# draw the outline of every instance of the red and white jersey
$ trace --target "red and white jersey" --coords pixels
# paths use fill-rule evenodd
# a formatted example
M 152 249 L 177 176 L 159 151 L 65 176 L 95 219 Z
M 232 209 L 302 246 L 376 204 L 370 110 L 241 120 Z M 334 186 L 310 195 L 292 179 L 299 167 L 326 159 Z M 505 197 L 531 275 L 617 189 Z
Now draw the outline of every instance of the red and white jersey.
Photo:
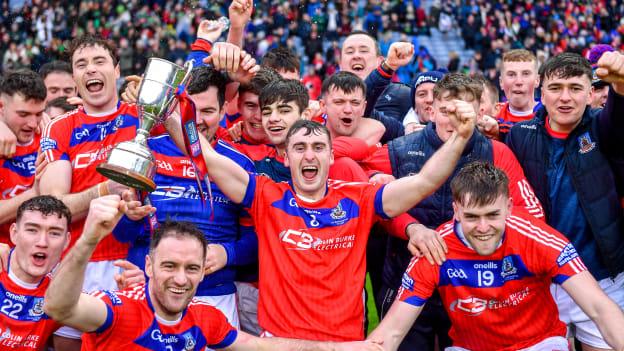
M 215 349 L 229 347 L 237 338 L 237 330 L 229 324 L 225 316 L 216 308 L 194 298 L 177 322 L 166 322 L 157 318 L 146 285 L 140 285 L 120 291 L 98 291 L 91 294 L 101 299 L 107 304 L 108 314 L 106 321 L 96 332 L 84 333 L 82 350 L 87 351 L 93 350 L 104 351 L 122 351 L 169 350 L 202 351 L 207 347 Z
M 48 124 L 41 140 L 41 149 L 49 163 L 63 159 L 71 162 L 72 174 L 70 193 L 79 193 L 107 179 L 96 171 L 96 167 L 107 160 L 108 154 L 117 143 L 134 139 L 139 123 L 136 106 L 120 102 L 115 112 L 105 116 L 90 116 L 82 109 L 78 109 L 56 118 Z M 113 260 L 127 257 L 127 244 L 122 244 L 111 235 L 103 240 L 97 247 L 91 259 L 92 261 Z M 84 220 L 73 222 L 71 227 L 72 237 L 72 245 L 77 239 L 83 228 Z
M 383 185 L 328 181 L 326 196 L 316 202 L 306 202 L 297 197 L 289 182 L 276 183 L 265 176 L 250 175 L 250 182 L 242 204 L 247 207 L 256 225 L 259 244 L 259 262 L 260 266 L 258 319 L 261 327 L 274 336 L 305 339 L 343 341 L 364 339 L 364 308 L 362 295 L 366 269 L 366 244 L 371 227 L 378 216 L 385 218 L 382 202 Z
M 527 121 L 531 119 L 535 116 L 535 112 L 542 106 L 541 102 L 537 101 L 532 111 L 527 113 L 521 114 L 516 114 L 511 110 L 509 102 L 505 102 L 503 106 L 496 117 L 499 124 L 499 136 L 502 141 L 509 132 L 512 127 L 518 122 Z
M 587 270 L 572 244 L 553 228 L 524 213 L 510 216 L 507 220 L 502 243 L 491 256 L 481 256 L 469 247 L 458 223 L 448 222 L 437 229 L 445 240 L 449 250 L 446 261 L 441 266 L 429 264 L 425 259 L 413 258 L 404 275 L 398 297 L 401 301 L 417 306 L 422 306 L 437 287 L 452 323 L 450 334 L 454 345 L 475 351 L 482 350 L 517 350 L 536 344 L 550 336 L 566 336 L 566 326 L 559 319 L 557 307 L 550 293 L 550 282 L 561 284 L 572 276 Z
M 0 200 L 6 200 L 12 198 L 31 188 L 34 182 L 35 176 L 35 166 L 40 139 L 40 135 L 37 134 L 29 144 L 25 145 L 17 145 L 15 155 L 9 159 L 0 159 Z M 0 224 L 0 243 L 11 244 L 9 237 L 9 230 L 11 223 Z
M 2 300 L 0 307 L 0 350 L 23 351 L 39 351 L 46 350 L 48 339 L 61 325 L 50 318 L 43 312 L 43 304 L 45 292 L 51 280 L 47 275 L 38 285 L 30 287 L 23 283 L 19 283 L 17 279 L 3 270 L 0 274 L 0 296 Z

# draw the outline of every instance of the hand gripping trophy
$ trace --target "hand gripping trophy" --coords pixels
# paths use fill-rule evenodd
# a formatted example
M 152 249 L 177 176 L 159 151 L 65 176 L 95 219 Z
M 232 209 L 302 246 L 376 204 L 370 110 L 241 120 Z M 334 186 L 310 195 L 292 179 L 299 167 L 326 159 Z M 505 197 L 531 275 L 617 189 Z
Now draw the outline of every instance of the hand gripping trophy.
M 190 78 L 190 73 L 192 69 L 192 62 L 187 62 L 184 67 L 159 58 L 150 58 L 147 65 L 138 93 L 137 103 L 140 122 L 140 126 L 134 140 L 120 143 L 112 150 L 106 162 L 97 167 L 97 171 L 109 179 L 138 190 L 150 192 L 154 190 L 156 186 L 153 180 L 156 170 L 155 158 L 147 146 L 147 139 L 152 128 L 171 114 L 176 106 L 175 94 L 179 86 L 187 84 Z

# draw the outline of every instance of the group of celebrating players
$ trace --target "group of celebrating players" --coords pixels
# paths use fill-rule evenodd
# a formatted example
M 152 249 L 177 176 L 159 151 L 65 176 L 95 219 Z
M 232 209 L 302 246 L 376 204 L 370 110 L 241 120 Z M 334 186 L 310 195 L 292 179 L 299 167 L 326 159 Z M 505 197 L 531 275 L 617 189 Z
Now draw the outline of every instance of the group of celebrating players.
M 419 350 L 439 348 L 449 350 L 568 350 L 573 335 L 585 350 L 624 349 L 624 150 L 619 143 L 624 134 L 624 54 L 597 46 L 588 59 L 568 52 L 552 57 L 538 69 L 535 56 L 522 48 L 504 54 L 500 82 L 508 102 L 499 104 L 498 89 L 482 78 L 438 71 L 420 73 L 411 85 L 390 82 L 395 70 L 411 61 L 415 49 L 410 43 L 393 42 L 386 58 L 380 55 L 375 39 L 364 32 L 354 32 L 342 42 L 340 70 L 323 81 L 320 101 L 311 101 L 306 88 L 299 80 L 299 59 L 281 48 L 270 50 L 259 65 L 242 47 L 242 34 L 253 7 L 251 0 L 235 0 L 229 8 L 231 25 L 226 42 L 217 42 L 222 29 L 212 21 L 202 21 L 188 59 L 194 66 L 186 91 L 194 104 L 201 151 L 200 166 L 187 155 L 180 110 L 169 115 L 147 140 L 158 165 L 153 193 L 144 193 L 107 179 L 95 170 L 118 142 L 134 139 L 141 119 L 135 104 L 140 77 L 131 77 L 120 95 L 116 83 L 120 77 L 116 48 L 107 40 L 89 35 L 76 38 L 69 49 L 69 64 L 57 62 L 45 65 L 39 74 L 25 70 L 5 73 L 0 84 L 0 232 L 2 267 L 0 274 L 0 349 L 17 350 L 148 350 Z M 369 336 L 365 335 L 365 279 L 368 267 L 382 320 Z M 386 246 L 369 234 L 377 223 Z M 206 184 L 197 184 L 196 172 L 207 171 Z M 534 101 L 535 90 L 541 83 L 541 101 Z

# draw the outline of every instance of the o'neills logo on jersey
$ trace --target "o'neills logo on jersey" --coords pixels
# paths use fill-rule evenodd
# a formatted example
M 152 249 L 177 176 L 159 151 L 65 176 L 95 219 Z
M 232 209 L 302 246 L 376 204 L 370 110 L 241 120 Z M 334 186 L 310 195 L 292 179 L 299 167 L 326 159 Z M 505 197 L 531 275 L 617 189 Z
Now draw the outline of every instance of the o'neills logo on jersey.
M 307 250 L 311 249 L 319 251 L 345 249 L 351 249 L 354 245 L 355 239 L 355 235 L 348 235 L 331 238 L 323 239 L 315 237 L 305 231 L 289 229 L 281 232 L 278 236 L 287 250 Z

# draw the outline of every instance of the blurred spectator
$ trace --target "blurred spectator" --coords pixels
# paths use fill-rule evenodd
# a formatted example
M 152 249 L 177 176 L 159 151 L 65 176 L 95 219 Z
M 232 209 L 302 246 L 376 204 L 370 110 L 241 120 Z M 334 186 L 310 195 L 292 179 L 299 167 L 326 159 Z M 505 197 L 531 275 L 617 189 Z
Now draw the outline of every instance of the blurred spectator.
M 305 86 L 308 91 L 311 100 L 318 100 L 321 93 L 321 89 L 322 81 L 319 75 L 318 75 L 315 67 L 309 64 L 307 67 L 306 73 L 302 79 L 302 82 Z
M 500 69 L 500 60 L 503 52 L 518 48 L 524 48 L 536 54 L 539 63 L 550 57 L 563 52 L 574 52 L 583 55 L 596 44 L 609 44 L 618 50 L 624 49 L 621 38 L 624 33 L 624 1 L 617 0 L 594 1 L 590 2 L 545 0 L 529 1 L 519 1 L 515 0 L 494 2 L 483 0 L 473 0 L 469 1 L 444 1 L 441 12 L 445 12 L 444 5 L 458 24 L 467 48 L 475 50 L 475 56 L 471 71 L 479 70 L 489 76 L 488 71 L 494 68 Z
M 37 70 L 43 63 L 64 58 L 69 39 L 84 33 L 98 34 L 119 44 L 120 69 L 123 76 L 142 73 L 149 57 L 157 56 L 176 62 L 181 62 L 195 37 L 195 29 L 202 18 L 214 19 L 226 15 L 229 1 L 220 0 L 212 1 L 158 0 L 146 1 L 133 0 L 69 1 L 12 0 L 2 3 L 0 10 L 0 70 L 30 67 Z M 313 63 L 320 78 L 336 72 L 340 58 L 337 54 L 344 38 L 354 30 L 366 30 L 377 39 L 383 36 L 384 49 L 403 35 L 405 40 L 414 41 L 416 35 L 429 33 L 429 20 L 419 1 L 337 0 L 301 0 L 294 2 L 271 0 L 256 0 L 251 22 L 246 29 L 243 48 L 258 60 L 269 50 L 279 46 L 288 47 L 300 57 L 300 68 Z M 417 72 L 422 70 L 423 62 L 415 62 L 409 67 L 404 67 L 398 76 L 403 82 L 409 82 Z M 424 66 L 429 67 L 426 59 Z

